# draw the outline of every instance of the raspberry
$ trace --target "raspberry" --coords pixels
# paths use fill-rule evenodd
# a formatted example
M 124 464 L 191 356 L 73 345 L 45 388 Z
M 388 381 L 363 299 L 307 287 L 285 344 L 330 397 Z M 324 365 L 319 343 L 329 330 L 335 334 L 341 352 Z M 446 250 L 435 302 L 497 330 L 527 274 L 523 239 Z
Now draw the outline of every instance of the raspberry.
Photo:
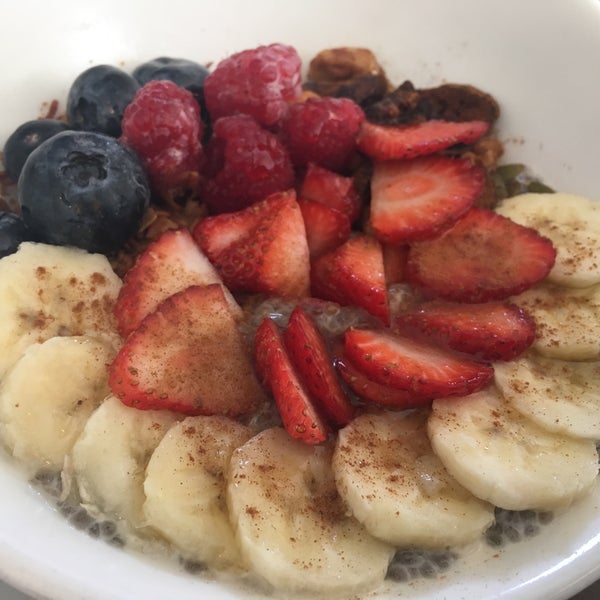
M 262 125 L 269 128 L 281 122 L 288 112 L 288 101 L 297 98 L 301 92 L 301 59 L 293 47 L 281 44 L 273 44 L 236 53 L 220 62 L 212 73 L 207 76 L 204 83 L 204 91 L 207 108 L 213 119 L 240 113 L 251 115 Z
M 236 211 L 265 198 L 272 193 L 286 190 L 294 186 L 294 172 L 288 152 L 276 136 L 263 128 L 249 115 L 236 115 L 218 119 L 214 124 L 213 135 L 205 149 L 206 161 L 202 186 L 202 197 L 212 213 Z
M 121 141 L 135 150 L 141 158 L 149 175 L 153 189 L 162 199 L 171 200 L 186 192 L 194 191 L 198 182 L 202 150 L 200 142 L 204 126 L 200 118 L 200 108 L 192 93 L 169 81 L 150 81 L 137 92 L 133 100 L 126 108 L 123 119 Z
M 304 102 L 290 104 L 289 115 L 283 124 L 283 135 L 294 164 L 299 167 L 312 163 L 334 171 L 342 170 L 356 145 L 356 139 L 365 116 L 361 108 L 352 100 L 345 98 L 310 98 Z

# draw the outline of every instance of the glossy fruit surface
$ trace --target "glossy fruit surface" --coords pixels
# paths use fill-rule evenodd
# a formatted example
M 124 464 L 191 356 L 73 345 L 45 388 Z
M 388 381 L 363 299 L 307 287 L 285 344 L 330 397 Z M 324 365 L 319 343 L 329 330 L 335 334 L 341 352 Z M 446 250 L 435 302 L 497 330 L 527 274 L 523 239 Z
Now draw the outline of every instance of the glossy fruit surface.
M 27 231 L 24 223 L 20 216 L 9 212 L 0 212 L 0 258 L 16 252 L 20 243 L 27 238 Z
M 19 181 L 18 192 L 23 218 L 34 239 L 52 244 L 79 247 L 95 252 L 110 253 L 119 249 L 137 229 L 149 202 L 150 192 L 147 176 L 137 155 L 112 137 L 92 132 L 67 131 L 52 137 L 37 148 L 26 161 Z
M 117 138 L 121 133 L 121 122 L 124 110 L 134 97 L 135 93 L 140 86 L 132 76 L 122 70 L 110 65 L 97 65 L 82 72 L 75 80 L 70 88 L 67 100 L 67 121 L 72 128 L 80 130 L 100 132 Z
M 3 151 L 3 159 L 6 175 L 15 183 L 18 179 L 25 161 L 31 152 L 47 139 L 57 134 L 68 129 L 68 127 L 65 123 L 55 119 L 35 119 L 22 124 L 10 135 L 5 144 Z
M 198 100 L 203 91 L 204 80 L 208 74 L 208 70 L 203 66 L 196 62 L 180 58 L 166 57 L 162 56 L 141 64 L 133 70 L 132 75 L 138 82 L 142 86 L 153 80 L 168 80 L 186 89 L 194 94 Z

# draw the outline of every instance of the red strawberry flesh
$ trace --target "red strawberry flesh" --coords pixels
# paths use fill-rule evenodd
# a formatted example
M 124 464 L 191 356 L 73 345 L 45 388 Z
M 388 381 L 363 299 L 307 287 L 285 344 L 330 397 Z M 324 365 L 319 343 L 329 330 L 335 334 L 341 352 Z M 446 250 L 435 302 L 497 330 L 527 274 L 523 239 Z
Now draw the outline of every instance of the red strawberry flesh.
M 431 398 L 426 397 L 422 397 L 409 391 L 378 383 L 367 377 L 365 373 L 356 368 L 351 361 L 346 358 L 342 351 L 340 355 L 336 356 L 335 365 L 338 372 L 348 387 L 358 396 L 366 402 L 394 409 L 404 409 L 415 408 L 426 405 L 431 403 Z
M 309 252 L 304 221 L 294 191 L 273 194 L 267 198 L 235 213 L 226 213 L 206 218 L 194 229 L 194 237 L 213 264 L 229 289 L 235 292 L 256 293 L 298 297 L 308 294 L 310 273 Z M 223 232 L 225 243 L 220 238 L 219 231 Z
M 289 322 L 284 334 L 284 341 L 291 360 L 309 391 L 314 395 L 318 407 L 337 425 L 342 426 L 348 424 L 354 415 L 354 410 L 339 382 L 333 364 L 333 360 L 329 352 L 325 341 L 313 321 L 301 307 L 297 306 L 290 316 Z
M 352 177 L 346 177 L 329 170 L 310 163 L 302 180 L 299 194 L 301 198 L 320 202 L 347 215 L 352 224 L 358 218 L 361 208 L 361 202 Z
M 439 346 L 413 337 L 403 336 L 384 330 L 351 329 L 345 333 L 345 353 L 350 361 L 369 378 L 378 383 L 411 392 L 421 397 L 437 398 L 466 395 L 482 388 L 489 382 L 493 375 L 493 369 L 489 366 Z
M 322 203 L 301 198 L 298 201 L 305 224 L 308 247 L 311 261 L 343 244 L 350 236 L 351 226 L 348 217 L 343 213 Z
M 465 159 L 457 159 L 436 155 L 410 160 L 401 160 L 376 163 L 371 182 L 371 203 L 370 222 L 377 238 L 384 243 L 402 244 L 422 239 L 432 238 L 448 228 L 469 210 L 482 192 L 484 187 L 485 175 L 482 168 Z
M 547 276 L 554 264 L 556 251 L 551 242 L 533 229 L 522 226 L 490 210 L 479 208 L 473 208 L 452 227 L 437 238 L 412 244 L 409 250 L 406 268 L 406 280 L 420 288 L 426 293 L 446 299 L 473 303 L 504 299 L 524 291 Z
M 278 327 L 273 320 L 267 317 L 263 321 L 256 332 L 255 341 L 255 358 L 257 370 L 265 388 L 272 393 L 284 426 L 290 436 L 307 444 L 314 445 L 325 441 L 328 436 L 329 429 L 315 408 L 309 392 L 305 387 L 292 363 L 285 347 L 282 335 Z
M 221 283 L 221 278 L 206 256 L 201 252 L 188 230 L 180 229 L 166 231 L 139 256 L 134 266 L 127 272 L 114 308 L 120 334 L 125 337 L 138 327 L 144 317 L 155 310 L 158 305 L 169 296 L 192 285 L 206 285 L 214 283 Z M 227 289 L 223 289 L 236 318 L 241 318 L 241 310 Z
M 192 286 L 169 297 L 144 319 L 140 325 L 127 339 L 110 368 L 109 384 L 114 394 L 126 405 L 140 409 L 166 409 L 190 415 L 205 415 L 218 414 L 235 418 L 252 412 L 263 400 L 263 394 L 255 375 L 221 285 L 212 284 L 207 286 Z
M 378 125 L 367 121 L 363 122 L 357 141 L 359 149 L 374 160 L 408 159 L 438 152 L 459 143 L 469 144 L 475 141 L 485 134 L 489 128 L 489 123 L 482 121 L 472 121 L 454 122 L 439 120 L 431 120 L 413 125 L 394 126 Z
M 356 235 L 335 250 L 320 257 L 314 262 L 311 274 L 311 280 L 313 295 L 325 300 L 333 301 L 343 305 L 357 305 L 382 320 L 385 324 L 389 324 L 389 310 L 381 244 L 374 238 L 364 235 Z
M 395 322 L 395 329 L 399 331 L 419 331 L 456 350 L 474 355 L 484 360 L 511 360 L 517 357 L 531 345 L 535 338 L 535 322 L 524 310 L 509 302 L 491 302 L 479 304 L 468 304 L 437 300 L 424 303 L 412 310 L 399 314 Z

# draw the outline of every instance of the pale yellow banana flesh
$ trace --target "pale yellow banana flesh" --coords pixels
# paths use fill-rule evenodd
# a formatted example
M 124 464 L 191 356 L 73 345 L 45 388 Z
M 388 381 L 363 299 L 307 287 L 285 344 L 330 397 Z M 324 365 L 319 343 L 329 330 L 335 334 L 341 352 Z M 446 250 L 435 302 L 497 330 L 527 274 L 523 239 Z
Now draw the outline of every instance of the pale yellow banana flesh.
M 247 427 L 226 417 L 214 416 L 189 417 L 171 426 L 152 454 L 146 472 L 144 483 L 145 501 L 143 507 L 144 518 L 148 525 L 156 529 L 178 549 L 187 559 L 200 562 L 210 567 L 225 568 L 239 566 L 240 558 L 225 500 L 226 492 L 226 473 L 232 452 L 248 440 L 253 434 Z
M 567 506 L 587 492 L 595 481 L 598 471 L 598 456 L 594 441 L 569 437 L 543 429 L 520 413 L 504 400 L 494 386 L 463 398 L 435 400 L 428 424 L 429 436 L 434 450 L 451 474 L 476 496 L 499 507 L 511 510 L 537 509 L 550 510 Z
M 407 414 L 387 412 L 361 415 L 340 431 L 333 459 L 333 467 L 338 490 L 356 517 L 375 537 L 401 547 L 412 546 L 428 548 L 440 548 L 463 545 L 476 539 L 494 522 L 494 507 L 476 498 L 452 477 L 432 450 L 427 434 L 427 411 Z
M 393 547 L 372 537 L 361 524 L 351 516 L 337 493 L 331 468 L 331 446 L 309 446 L 292 439 L 282 428 L 266 429 L 233 452 L 228 482 L 228 504 L 241 552 L 252 570 L 277 589 L 290 592 L 303 591 L 342 597 L 377 587 L 383 580 L 393 552 Z

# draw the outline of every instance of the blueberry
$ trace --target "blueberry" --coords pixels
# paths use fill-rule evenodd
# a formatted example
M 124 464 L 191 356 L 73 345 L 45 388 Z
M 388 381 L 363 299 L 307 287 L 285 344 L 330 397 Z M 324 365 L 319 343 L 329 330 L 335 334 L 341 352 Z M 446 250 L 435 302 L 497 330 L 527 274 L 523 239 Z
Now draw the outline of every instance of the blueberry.
M 121 122 L 125 108 L 130 103 L 140 86 L 132 76 L 118 68 L 108 65 L 99 65 L 90 68 L 80 74 L 73 83 L 69 91 L 67 101 L 67 120 L 70 126 L 75 129 L 103 133 L 117 138 L 121 133 Z
M 0 212 L 0 258 L 16 252 L 20 243 L 28 238 L 26 227 L 21 217 L 13 213 L 7 212 Z
M 9 137 L 6 142 L 3 151 L 3 158 L 6 174 L 14 183 L 18 180 L 22 167 L 30 153 L 44 141 L 56 134 L 68 129 L 67 125 L 60 121 L 53 119 L 35 119 L 37 120 L 28 121 L 19 126 Z
M 35 240 L 57 245 L 76 246 L 95 252 L 109 254 L 119 249 L 137 231 L 150 199 L 150 190 L 148 178 L 140 160 L 134 152 L 110 136 L 93 132 L 65 131 L 47 140 L 31 153 L 24 166 L 18 182 L 18 195 L 24 221 Z
M 204 80 L 208 74 L 208 70 L 198 63 L 185 59 L 165 57 L 160 57 L 139 65 L 133 72 L 132 75 L 138 82 L 142 86 L 152 80 L 168 80 L 188 90 L 195 95 L 198 100 L 202 97 Z

